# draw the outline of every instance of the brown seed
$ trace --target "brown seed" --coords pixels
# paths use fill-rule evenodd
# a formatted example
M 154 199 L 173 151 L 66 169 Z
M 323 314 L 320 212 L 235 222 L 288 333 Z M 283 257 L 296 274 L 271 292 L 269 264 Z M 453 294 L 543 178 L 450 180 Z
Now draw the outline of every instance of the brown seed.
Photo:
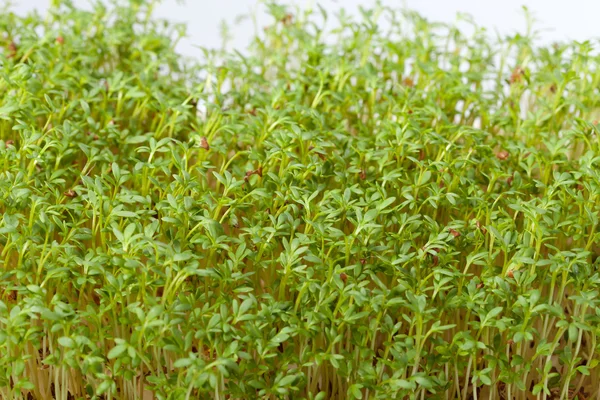
M 77 194 L 74 190 L 70 189 L 66 191 L 65 190 L 64 194 L 66 197 L 73 198 L 77 196 Z
M 16 57 L 17 49 L 17 45 L 13 42 L 11 42 L 8 46 L 8 58 L 13 58 L 15 55 Z
M 360 261 L 361 265 L 365 265 L 366 264 L 366 260 L 367 259 L 364 258 L 360 259 Z
M 509 153 L 505 150 L 502 150 L 497 153 L 496 152 L 496 157 L 500 160 L 505 160 L 509 157 Z
M 582 184 L 578 184 L 577 186 L 577 190 L 579 191 L 583 191 L 584 190 L 584 186 Z
M 517 66 L 513 71 L 509 80 L 509 83 L 512 84 L 516 83 L 521 81 L 523 76 L 524 76 L 525 72 L 520 66 Z
M 58 36 L 56 39 L 56 42 L 59 44 L 63 44 L 64 42 L 64 38 L 62 36 Z
M 437 266 L 439 262 L 439 258 L 436 254 L 434 257 L 433 255 L 433 266 Z
M 259 167 L 259 168 L 255 170 L 247 171 L 245 174 L 244 180 L 247 181 L 248 181 L 249 177 L 255 174 L 260 176 L 261 178 L 262 176 L 262 167 Z
M 414 87 L 414 82 L 412 78 L 408 77 L 407 77 L 403 79 L 403 85 L 411 88 Z
M 363 169 L 362 168 L 359 175 L 361 180 L 365 180 L 366 178 L 366 171 Z
M 477 289 L 480 289 L 484 287 L 484 284 L 482 283 L 478 283 L 476 286 Z
M 509 270 L 507 273 L 507 277 L 510 278 L 514 278 L 514 274 L 512 270 Z
M 293 16 L 290 14 L 286 14 L 281 20 L 281 23 L 282 21 L 283 25 L 288 26 L 292 23 L 293 19 Z
M 345 284 L 347 280 L 347 275 L 345 273 L 341 273 L 340 276 L 340 278 L 343 282 Z
M 413 110 L 411 109 L 409 109 L 408 112 L 408 114 L 413 114 Z
M 515 343 L 514 340 L 510 339 L 507 341 L 508 346 L 509 345 L 513 345 Z
M 487 229 L 479 222 L 481 221 L 477 221 L 476 223 L 476 227 L 480 230 L 481 230 L 482 233 L 485 234 L 487 233 Z
M 200 140 L 200 147 L 206 150 L 209 150 L 210 148 L 209 144 L 206 137 L 202 137 Z
M 9 145 L 13 145 L 14 143 L 14 141 L 9 139 L 10 140 L 8 140 L 4 143 L 8 146 Z
M 420 149 L 419 154 L 419 159 L 420 161 L 424 160 L 425 156 L 425 153 L 423 149 Z
M 507 178 L 506 182 L 508 185 L 512 185 L 512 181 L 513 183 L 514 178 L 513 176 L 509 176 L 511 177 Z
M 456 238 L 460 236 L 461 236 L 460 232 L 457 231 L 451 228 L 449 230 L 450 234 L 451 234 Z

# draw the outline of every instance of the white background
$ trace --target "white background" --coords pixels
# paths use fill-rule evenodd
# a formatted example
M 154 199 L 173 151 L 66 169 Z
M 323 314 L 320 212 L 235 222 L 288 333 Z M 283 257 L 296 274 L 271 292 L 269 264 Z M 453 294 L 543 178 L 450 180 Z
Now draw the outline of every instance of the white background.
M 520 6 L 526 5 L 538 21 L 536 27 L 541 30 L 541 37 L 544 42 L 569 39 L 580 40 L 595 39 L 600 37 L 600 0 L 381 0 L 388 6 L 406 7 L 416 10 L 430 20 L 452 22 L 456 19 L 456 12 L 470 13 L 478 23 L 491 31 L 497 30 L 502 34 L 525 30 L 525 20 Z M 242 14 L 246 14 L 256 9 L 260 28 L 269 21 L 258 6 L 257 0 L 186 0 L 184 4 L 175 0 L 165 0 L 156 12 L 159 16 L 178 22 L 187 22 L 189 37 L 180 44 L 179 50 L 188 55 L 200 54 L 194 45 L 212 47 L 219 46 L 221 42 L 219 26 L 224 19 L 231 26 L 234 37 L 231 45 L 243 50 L 254 31 L 254 25 L 250 20 L 246 20 L 233 27 L 235 16 Z M 354 14 L 359 6 L 372 4 L 372 0 L 296 0 L 295 3 L 302 5 L 318 3 L 332 12 L 342 7 Z M 15 11 L 22 13 L 35 9 L 42 13 L 48 6 L 51 0 L 16 0 Z M 86 4 L 87 0 L 74 0 L 78 4 Z M 0 0 L 0 4 L 4 3 L 8 0 Z

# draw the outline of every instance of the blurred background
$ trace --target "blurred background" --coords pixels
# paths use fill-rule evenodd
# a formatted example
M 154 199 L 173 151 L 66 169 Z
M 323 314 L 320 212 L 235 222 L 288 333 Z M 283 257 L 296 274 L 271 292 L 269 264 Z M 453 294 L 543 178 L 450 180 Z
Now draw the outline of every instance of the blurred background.
M 395 0 L 382 0 L 383 4 L 398 7 L 406 7 L 418 11 L 427 18 L 434 21 L 449 22 L 455 21 L 458 12 L 470 14 L 479 25 L 486 27 L 492 34 L 495 30 L 502 34 L 508 34 L 517 31 L 524 32 L 526 25 L 522 6 L 526 6 L 537 21 L 535 27 L 539 32 L 540 41 L 548 43 L 568 39 L 581 41 L 600 37 L 600 1 L 595 0 Z M 238 15 L 251 13 L 256 15 L 258 30 L 270 22 L 258 0 L 188 0 L 184 2 L 175 0 L 164 0 L 157 12 L 160 16 L 175 22 L 186 22 L 188 26 L 188 37 L 179 44 L 179 52 L 193 56 L 201 53 L 195 46 L 216 47 L 221 45 L 221 21 L 225 21 L 229 26 L 233 37 L 229 46 L 244 50 L 255 30 L 254 22 L 250 19 L 235 23 Z M 332 13 L 343 7 L 350 13 L 356 14 L 360 5 L 368 6 L 375 2 L 368 0 L 287 0 L 304 7 L 319 4 Z M 12 0 L 14 10 L 21 14 L 32 10 L 45 11 L 51 0 Z M 86 5 L 88 0 L 75 0 L 76 4 Z

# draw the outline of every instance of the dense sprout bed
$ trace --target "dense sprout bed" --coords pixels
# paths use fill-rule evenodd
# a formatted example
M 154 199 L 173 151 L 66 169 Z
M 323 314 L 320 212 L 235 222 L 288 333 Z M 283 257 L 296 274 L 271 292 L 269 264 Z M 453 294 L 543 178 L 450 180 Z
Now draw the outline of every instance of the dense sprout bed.
M 161 399 L 406 399 L 537 399 L 598 398 L 599 279 L 596 262 L 600 179 L 600 143 L 598 127 L 600 60 L 590 42 L 536 46 L 530 34 L 495 39 L 476 25 L 464 29 L 430 23 L 412 12 L 379 8 L 363 11 L 355 20 L 344 14 L 326 25 L 324 12 L 299 12 L 271 5 L 272 23 L 256 37 L 247 53 L 208 49 L 201 61 L 185 60 L 173 50 L 182 30 L 151 17 L 152 3 L 131 0 L 129 4 L 82 11 L 61 0 L 44 16 L 19 17 L 5 11 L 0 17 L 0 396 L 4 399 L 154 398 Z

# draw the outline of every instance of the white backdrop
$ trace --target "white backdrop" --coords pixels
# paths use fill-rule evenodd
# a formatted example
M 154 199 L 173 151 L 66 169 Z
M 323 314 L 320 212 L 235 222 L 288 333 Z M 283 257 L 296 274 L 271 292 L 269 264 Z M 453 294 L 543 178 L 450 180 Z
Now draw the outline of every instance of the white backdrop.
M 457 11 L 471 14 L 479 24 L 491 30 L 497 29 L 500 33 L 509 33 L 517 30 L 524 31 L 525 21 L 521 8 L 522 4 L 527 6 L 539 22 L 536 27 L 543 30 L 541 34 L 543 40 L 547 42 L 566 39 L 583 40 L 600 37 L 600 0 L 382 0 L 383 4 L 400 7 L 405 6 L 418 11 L 430 20 L 449 22 L 455 21 Z M 255 0 L 186 0 L 184 4 L 180 4 L 175 0 L 166 0 L 157 12 L 161 16 L 177 22 L 187 22 L 189 38 L 181 43 L 179 50 L 189 55 L 199 54 L 193 45 L 208 46 L 217 46 L 221 43 L 219 25 L 222 20 L 227 21 L 232 28 L 234 39 L 231 45 L 241 48 L 245 47 L 254 30 L 252 22 L 247 20 L 236 26 L 232 26 L 237 15 L 250 12 L 259 3 Z M 372 4 L 372 0 L 295 0 L 299 5 L 319 3 L 331 12 L 343 6 L 349 11 L 355 12 L 358 6 Z M 16 0 L 15 10 L 20 13 L 35 9 L 43 13 L 51 0 Z M 268 20 L 259 7 L 258 20 L 260 26 L 267 24 Z M 76 3 L 87 4 L 87 0 L 76 0 Z

